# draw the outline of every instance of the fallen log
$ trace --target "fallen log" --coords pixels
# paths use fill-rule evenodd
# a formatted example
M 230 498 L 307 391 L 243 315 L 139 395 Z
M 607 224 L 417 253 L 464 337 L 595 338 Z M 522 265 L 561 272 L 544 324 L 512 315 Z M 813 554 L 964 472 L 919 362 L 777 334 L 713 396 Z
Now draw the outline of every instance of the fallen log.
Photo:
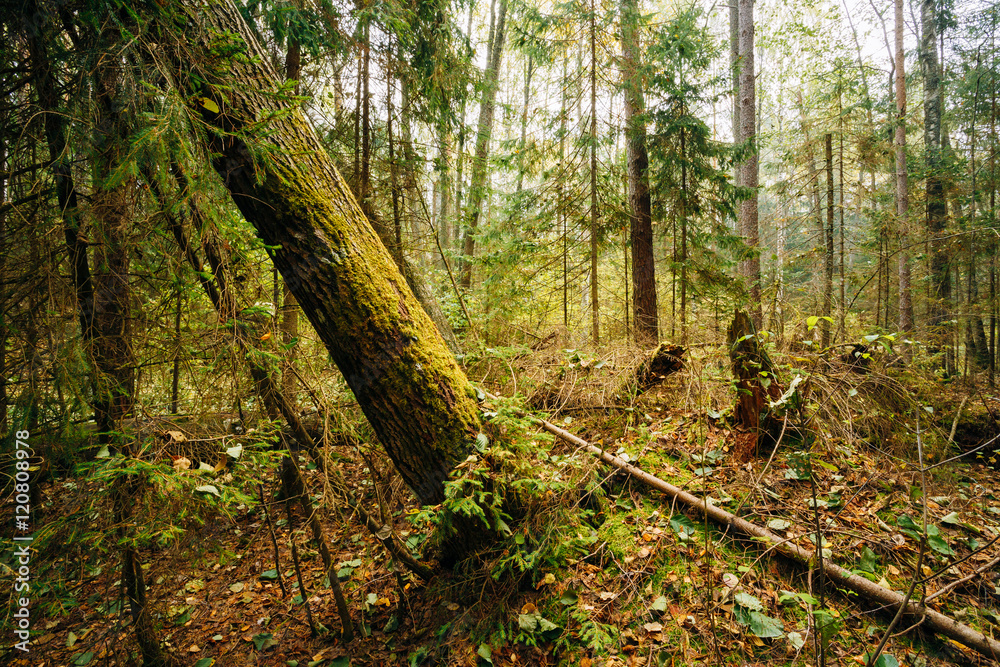
M 815 552 L 798 546 L 762 527 L 745 520 L 631 465 L 574 435 L 544 420 L 532 418 L 545 430 L 595 455 L 605 463 L 623 471 L 647 485 L 664 493 L 719 524 L 731 527 L 742 534 L 765 541 L 776 551 L 787 557 L 807 566 L 814 560 Z M 853 573 L 823 558 L 822 569 L 825 577 L 839 586 L 855 592 L 882 605 L 887 611 L 896 611 L 904 604 L 906 613 L 923 620 L 921 626 L 951 639 L 993 660 L 1000 659 L 1000 643 L 941 613 L 906 600 L 902 594 L 889 590 Z

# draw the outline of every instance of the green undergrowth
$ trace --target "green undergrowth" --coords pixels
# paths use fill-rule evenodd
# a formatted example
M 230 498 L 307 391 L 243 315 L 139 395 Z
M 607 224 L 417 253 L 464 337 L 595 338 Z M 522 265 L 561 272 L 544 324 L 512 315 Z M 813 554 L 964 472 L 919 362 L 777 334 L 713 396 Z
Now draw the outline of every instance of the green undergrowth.
M 132 441 L 136 456 L 126 456 L 81 438 L 75 441 L 79 448 L 65 459 L 72 463 L 62 477 L 52 480 L 53 491 L 31 509 L 35 531 L 32 547 L 38 555 L 34 561 L 33 599 L 41 616 L 58 617 L 86 602 L 77 595 L 81 581 L 97 577 L 116 564 L 122 547 L 131 547 L 143 553 L 157 554 L 180 548 L 192 548 L 200 553 L 206 526 L 230 524 L 234 517 L 259 502 L 258 484 L 275 466 L 274 458 L 282 454 L 271 450 L 276 432 L 264 425 L 225 452 L 220 448 L 219 455 L 227 463 L 214 468 L 206 463 L 193 469 L 177 465 L 168 457 L 152 457 L 157 443 L 144 443 L 141 435 L 130 433 L 113 434 L 118 442 Z M 126 488 L 125 508 L 130 517 L 124 531 L 114 523 L 115 495 Z M 100 603 L 108 613 L 121 611 L 121 602 Z
M 480 665 L 502 664 L 491 656 L 516 654 L 527 664 L 630 664 L 641 657 L 648 664 L 815 664 L 821 654 L 828 664 L 863 664 L 886 630 L 889 619 L 855 594 L 826 584 L 814 567 L 791 563 L 763 546 L 700 520 L 696 509 L 685 508 L 619 473 L 595 467 L 589 457 L 540 437 L 517 403 L 506 402 L 488 414 L 488 434 L 450 486 L 445 508 L 489 526 L 501 539 L 457 566 L 458 580 L 442 587 L 443 594 L 474 602 L 460 644 Z M 891 376 L 837 375 L 814 362 L 778 406 L 792 423 L 776 452 L 764 448 L 749 465 L 729 461 L 731 426 L 722 412 L 672 413 L 652 401 L 631 411 L 623 426 L 600 414 L 565 420 L 561 425 L 578 433 L 598 434 L 595 442 L 671 483 L 762 526 L 880 585 L 904 593 L 916 572 L 927 579 L 923 595 L 960 576 L 985 556 L 982 550 L 998 531 L 988 512 L 1000 513 L 992 488 L 963 464 L 932 468 L 922 484 L 913 461 L 915 419 L 921 418 L 921 437 L 936 461 L 954 453 L 937 413 L 948 403 L 943 391 L 904 392 Z M 976 663 L 978 658 L 967 650 L 933 636 L 905 633 L 892 637 L 875 665 Z M 1000 615 L 966 592 L 939 600 L 934 606 L 979 630 L 991 633 Z M 887 451 L 854 431 L 853 418 L 878 417 L 893 412 L 891 431 L 900 440 Z M 584 495 L 601 500 L 600 507 L 580 502 Z M 926 541 L 925 554 L 918 565 L 919 541 Z M 985 501 L 985 515 L 973 509 Z

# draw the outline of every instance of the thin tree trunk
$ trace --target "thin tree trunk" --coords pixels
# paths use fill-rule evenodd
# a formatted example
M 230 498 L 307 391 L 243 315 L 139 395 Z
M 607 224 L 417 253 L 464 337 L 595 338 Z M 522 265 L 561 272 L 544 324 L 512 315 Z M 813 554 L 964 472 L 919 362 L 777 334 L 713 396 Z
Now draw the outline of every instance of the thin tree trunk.
M 682 185 L 680 196 L 680 290 L 680 308 L 681 338 L 682 344 L 686 344 L 687 340 L 687 209 L 688 188 L 687 183 L 687 163 L 685 130 L 681 127 L 680 134 L 681 164 Z
M 518 177 L 516 189 L 516 193 L 519 194 L 523 191 L 523 185 L 526 168 L 526 145 L 528 112 L 530 104 L 531 81 L 534 69 L 534 63 L 533 55 L 530 52 L 526 65 L 523 106 L 521 117 L 521 123 L 520 140 L 518 156 Z
M 171 414 L 177 415 L 179 410 L 179 388 L 180 366 L 182 345 L 181 344 L 181 323 L 182 301 L 182 291 L 180 287 L 180 280 L 178 276 L 178 287 L 176 293 L 176 301 L 174 317 L 174 342 L 172 376 L 171 387 Z
M 568 219 L 563 182 L 568 172 L 566 168 L 566 137 L 567 129 L 566 125 L 567 115 L 567 63 L 564 58 L 561 82 L 562 86 L 560 117 L 559 144 L 560 158 L 557 182 L 557 199 L 558 215 L 561 222 L 562 244 L 562 283 L 563 327 L 568 345 L 569 333 L 568 300 L 569 285 L 568 276 Z
M 596 97 L 596 17 L 595 0 L 591 0 L 590 11 L 590 48 L 591 64 L 590 81 L 591 85 L 590 160 L 590 219 L 591 299 L 592 323 L 592 340 L 595 346 L 600 344 L 599 277 L 598 272 L 599 238 L 599 219 L 597 185 L 597 120 Z
M 294 366 L 297 353 L 297 346 L 293 343 L 298 340 L 299 332 L 297 303 L 293 294 L 282 280 L 281 319 L 280 325 L 282 342 L 287 349 L 282 357 L 282 381 L 284 393 L 291 401 L 295 402 L 295 377 Z M 285 78 L 289 81 L 295 81 L 294 94 L 301 95 L 301 87 L 299 80 L 301 76 L 301 47 L 298 41 L 293 39 L 289 41 L 285 63 Z
M 387 107 L 387 131 L 393 223 L 392 232 L 392 244 L 388 247 L 398 267 L 402 262 L 402 227 L 400 205 L 399 179 L 393 131 L 394 109 L 394 78 L 392 66 L 393 62 L 392 55 L 387 53 L 386 57 L 387 63 L 386 79 L 387 91 L 386 99 Z
M 800 122 L 805 142 L 806 160 L 812 203 L 812 212 L 820 245 L 825 248 L 826 231 L 824 222 L 819 180 L 820 176 L 808 127 L 801 92 L 799 92 Z M 822 293 L 823 289 L 821 273 L 815 269 L 812 273 L 812 293 L 814 297 Z M 814 303 L 814 313 L 819 310 L 818 304 Z
M 738 0 L 729 0 L 729 27 L 730 63 L 732 99 L 732 114 L 733 142 L 738 145 L 742 141 L 741 134 L 742 129 L 740 119 L 740 22 L 739 5 Z M 741 185 L 742 170 L 737 169 L 735 176 L 737 185 Z
M 745 254 L 739 264 L 739 271 L 748 292 L 748 310 L 755 328 L 760 330 L 762 326 L 762 315 L 758 225 L 758 205 L 756 189 L 758 184 L 758 158 L 756 146 L 756 98 L 755 89 L 753 0 L 739 0 L 740 88 L 740 140 L 751 142 L 753 148 L 747 160 L 742 166 L 741 185 L 754 191 L 752 196 L 740 202 L 739 219 L 739 231 L 746 247 Z
M 365 17 L 363 31 L 362 86 L 361 109 L 361 154 L 359 190 L 359 203 L 362 211 L 369 220 L 374 217 L 374 211 L 372 199 L 371 174 L 371 132 L 370 109 L 370 46 L 369 42 L 370 28 L 370 19 Z
M 627 129 L 627 172 L 632 270 L 633 331 L 635 342 L 647 344 L 658 340 L 658 319 L 650 191 L 648 169 L 649 165 L 644 114 L 638 0 L 623 0 L 621 4 L 621 36 L 625 82 L 625 105 Z
M 0 304 L 0 438 L 6 438 L 8 431 L 8 391 L 7 387 L 8 367 L 8 356 L 7 352 L 9 332 L 8 325 L 8 302 L 6 298 Z M 6 141 L 1 141 L 0 146 L 0 243 L 7 244 L 7 206 L 9 189 L 7 177 L 10 167 L 8 163 L 7 146 Z M 0 253 L 0 280 L 7 280 L 7 261 L 8 253 Z M 7 118 L 2 118 L 0 123 L 6 124 Z
M 997 352 L 997 298 L 996 251 L 997 245 L 995 240 L 990 241 L 990 331 L 988 344 L 989 348 L 989 387 L 995 387 L 995 376 Z M 990 220 L 994 227 L 998 223 L 996 206 L 997 176 L 996 162 L 997 148 L 997 134 L 996 130 L 997 108 L 996 86 L 994 84 L 991 96 L 991 108 L 990 131 L 991 140 L 990 163 L 991 184 L 990 189 Z M 993 41 L 991 37 L 991 52 L 993 45 Z
M 134 177 L 112 185 L 107 182 L 129 157 L 127 141 L 132 132 L 122 108 L 121 98 L 128 99 L 118 59 L 109 58 L 102 61 L 95 74 L 95 109 L 96 113 L 94 170 L 97 175 L 91 208 L 95 222 L 91 230 L 94 246 L 94 295 L 93 338 L 88 342 L 98 374 L 95 411 L 103 442 L 114 445 L 126 456 L 135 456 L 135 445 L 120 433 L 120 424 L 132 408 L 135 391 L 135 361 L 132 351 L 130 265 L 130 230 L 135 218 L 137 190 Z M 143 483 L 135 474 L 119 476 L 112 485 L 111 496 L 116 536 L 122 550 L 121 583 L 129 603 L 136 638 L 145 666 L 163 665 L 167 659 L 161 651 L 146 597 L 146 589 L 132 525 L 134 508 L 143 495 Z M 115 28 L 108 28 L 99 39 L 106 48 L 120 44 Z
M 463 288 L 468 289 L 472 281 L 472 259 L 475 253 L 475 236 L 478 226 L 483 205 L 486 199 L 488 163 L 491 137 L 493 128 L 496 95 L 498 87 L 498 78 L 505 40 L 505 24 L 508 5 L 508 0 L 501 0 L 495 27 L 491 25 L 491 47 L 489 51 L 487 68 L 484 74 L 483 95 L 481 102 L 476 145 L 476 152 L 473 162 L 468 204 L 465 216 L 466 224 L 463 253 L 466 257 L 462 267 L 460 283 Z
M 834 177 L 832 139 L 832 133 L 826 133 L 825 138 L 825 147 L 827 186 L 827 221 L 825 235 L 823 306 L 823 316 L 832 319 L 833 311 L 834 242 Z M 829 320 L 821 320 L 821 343 L 824 348 L 829 347 L 830 343 L 831 324 Z
M 467 95 L 463 92 L 460 105 L 459 118 L 458 146 L 456 160 L 455 210 L 456 224 L 454 246 L 455 250 L 462 250 L 461 245 L 464 241 L 464 236 L 465 231 L 461 222 L 463 213 L 462 200 L 464 182 L 463 174 L 465 159 L 465 148 L 467 127 L 466 122 Z M 465 35 L 471 39 L 472 23 L 475 5 L 474 0 L 470 5 L 467 22 L 467 28 Z
M 438 227 L 439 240 L 443 248 L 451 244 L 451 214 L 450 207 L 451 199 L 449 143 L 446 123 L 442 119 L 438 125 L 438 190 L 439 194 Z M 441 267 L 445 258 L 441 257 Z
M 844 142 L 843 119 L 839 123 L 840 127 L 839 136 L 839 280 L 839 298 L 838 316 L 839 323 L 837 340 L 846 340 L 846 285 L 845 262 L 845 204 L 844 153 Z M 838 105 L 841 106 L 841 96 L 838 94 Z

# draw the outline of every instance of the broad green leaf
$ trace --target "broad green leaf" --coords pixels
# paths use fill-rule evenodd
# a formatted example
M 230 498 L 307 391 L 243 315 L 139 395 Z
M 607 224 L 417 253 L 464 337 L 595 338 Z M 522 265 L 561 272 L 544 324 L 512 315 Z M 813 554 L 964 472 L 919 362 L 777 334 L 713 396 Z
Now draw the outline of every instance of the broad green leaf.
M 561 628 L 559 626 L 551 622 L 543 617 L 539 617 L 538 622 L 538 626 L 540 631 L 544 633 L 549 633 L 555 630 L 559 630 Z
M 538 626 L 538 616 L 535 614 L 519 614 L 518 619 L 518 624 L 521 630 L 531 633 L 535 632 Z
M 221 497 L 219 490 L 213 485 L 205 485 L 194 488 L 196 492 L 207 493 L 213 495 L 217 497 Z
M 480 644 L 477 650 L 477 655 L 481 658 L 485 660 L 490 664 L 493 665 L 492 657 L 492 653 L 491 649 L 489 645 L 485 644 Z
M 76 666 L 81 666 L 88 665 L 94 656 L 94 652 L 85 652 L 83 653 L 77 654 L 71 658 L 71 665 Z
M 679 535 L 683 537 L 689 537 L 695 533 L 696 527 L 694 523 L 686 515 L 680 514 L 676 514 L 670 518 L 669 522 L 672 529 Z
M 788 521 L 784 519 L 777 518 L 769 520 L 767 524 L 768 529 L 780 531 L 787 530 L 792 524 Z
M 759 599 L 745 592 L 740 592 L 735 595 L 734 599 L 737 605 L 751 611 L 762 611 L 763 607 Z
M 944 538 L 939 535 L 929 536 L 928 537 L 928 545 L 935 551 L 944 555 L 954 555 L 955 553 Z
M 272 633 L 260 633 L 253 636 L 251 640 L 258 651 L 262 651 L 272 646 L 278 645 L 274 639 Z
M 878 557 L 867 545 L 863 550 L 859 563 L 859 569 L 870 573 L 874 573 L 878 562 Z
M 739 606 L 734 609 L 734 616 L 739 623 L 747 627 L 752 634 L 762 638 L 770 638 L 784 636 L 784 627 L 782 621 L 768 616 L 758 611 L 752 611 Z
M 278 573 L 276 569 L 271 569 L 266 571 L 265 571 L 260 574 L 260 579 L 267 580 L 276 580 L 278 577 Z
M 961 521 L 958 512 L 952 512 L 942 518 L 940 522 L 950 525 L 961 526 Z
M 666 597 L 661 595 L 656 598 L 650 607 L 650 611 L 654 611 L 663 612 L 667 610 L 667 601 Z
M 198 660 L 192 667 L 212 667 L 215 663 L 215 659 L 210 657 L 206 657 Z

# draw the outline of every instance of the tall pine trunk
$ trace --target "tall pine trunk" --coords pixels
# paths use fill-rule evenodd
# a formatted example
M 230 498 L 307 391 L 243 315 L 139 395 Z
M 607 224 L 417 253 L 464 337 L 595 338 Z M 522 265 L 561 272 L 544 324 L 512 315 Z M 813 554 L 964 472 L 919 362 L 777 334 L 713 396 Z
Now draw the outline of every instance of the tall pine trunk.
M 595 0 L 591 0 L 590 13 L 590 48 L 591 66 L 590 79 L 591 87 L 590 96 L 591 108 L 590 131 L 590 242 L 591 277 L 590 289 L 592 322 L 592 340 L 595 346 L 600 343 L 599 277 L 598 272 L 599 244 L 599 217 L 597 187 L 597 159 L 596 155 L 597 143 L 596 75 L 596 17 Z
M 895 44 L 896 50 L 896 227 L 899 238 L 899 259 L 898 263 L 899 283 L 899 328 L 904 334 L 913 331 L 913 300 L 910 284 L 910 223 L 909 219 L 910 199 L 906 168 L 906 62 L 903 52 L 903 0 L 895 0 L 896 27 Z
M 921 24 L 922 32 L 921 53 L 925 88 L 924 107 L 924 137 L 927 175 L 926 180 L 926 220 L 930 246 L 931 309 L 930 324 L 935 328 L 942 341 L 946 341 L 944 327 L 950 316 L 951 280 L 949 263 L 945 252 L 946 244 L 943 238 L 947 215 L 944 188 L 941 172 L 941 80 L 937 50 L 937 16 L 935 0 L 923 0 L 921 6 Z M 949 351 L 947 365 L 950 372 L 953 364 Z
M 833 309 L 834 242 L 834 184 L 832 138 L 832 134 L 828 132 L 825 136 L 825 150 L 827 185 L 826 228 L 824 236 L 825 245 L 824 262 L 823 307 L 823 316 L 832 319 Z M 830 332 L 832 326 L 830 320 L 821 320 L 821 343 L 824 348 L 830 346 Z
M 632 298 L 635 342 L 642 343 L 656 341 L 658 337 L 658 319 L 650 191 L 648 170 L 649 166 L 644 115 L 638 0 L 621 0 L 621 36 L 625 82 L 624 94 L 627 129 L 627 168 L 632 274 Z

